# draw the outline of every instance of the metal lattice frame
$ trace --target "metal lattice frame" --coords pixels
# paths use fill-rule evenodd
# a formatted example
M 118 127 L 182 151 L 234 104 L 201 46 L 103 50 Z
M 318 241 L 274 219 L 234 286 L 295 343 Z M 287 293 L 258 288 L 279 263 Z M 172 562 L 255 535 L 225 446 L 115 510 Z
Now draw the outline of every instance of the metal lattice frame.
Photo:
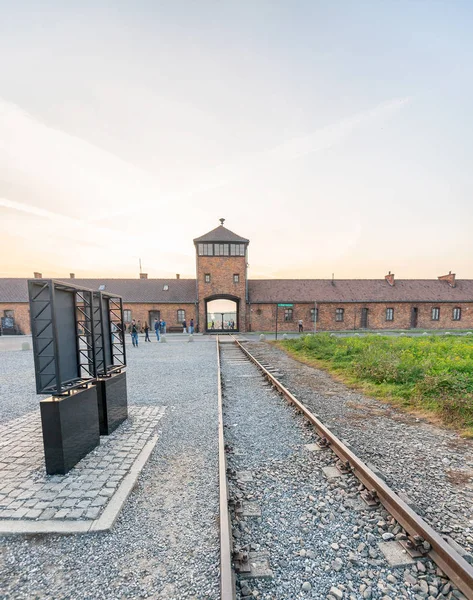
M 123 316 L 123 302 L 121 297 L 109 297 L 110 334 L 111 335 L 112 359 L 115 370 L 122 369 L 126 366 L 125 333 L 125 330 Z
M 93 318 L 96 373 L 98 377 L 107 377 L 115 373 L 122 371 L 126 366 L 126 360 L 122 298 L 103 292 L 94 292 L 93 297 Z M 107 349 L 109 345 L 110 350 L 110 354 L 108 357 Z M 108 312 L 107 317 L 104 316 Z
M 96 373 L 94 357 L 93 318 L 91 307 L 92 297 L 92 292 L 54 280 L 29 280 L 28 285 L 32 338 L 35 363 L 36 389 L 37 393 L 58 396 L 69 394 L 71 390 L 86 386 L 96 378 Z M 61 373 L 61 365 L 58 340 L 58 330 L 55 295 L 57 290 L 66 291 L 73 295 L 77 373 L 75 377 L 63 380 Z

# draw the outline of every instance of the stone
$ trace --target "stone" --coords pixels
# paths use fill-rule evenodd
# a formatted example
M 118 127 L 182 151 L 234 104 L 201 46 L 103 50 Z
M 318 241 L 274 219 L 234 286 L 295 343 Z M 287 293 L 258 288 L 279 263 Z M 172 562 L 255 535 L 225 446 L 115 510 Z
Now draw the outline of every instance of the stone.
M 343 596 L 343 591 L 336 587 L 331 587 L 329 593 L 330 594 L 335 598 L 338 600 L 342 600 Z
M 302 588 L 300 588 L 304 591 L 310 591 L 312 588 L 312 586 L 309 581 L 308 583 L 307 581 L 302 584 Z
M 399 543 L 395 541 L 389 541 L 387 542 L 378 542 L 377 546 L 381 551 L 386 559 L 386 560 L 391 567 L 394 567 L 411 564 L 414 564 L 415 561 Z
M 394 539 L 394 535 L 393 534 L 389 532 L 386 532 L 382 534 L 382 537 L 385 542 L 386 541 L 392 540 Z
M 339 478 L 343 476 L 341 472 L 335 467 L 331 466 L 325 466 L 327 467 L 322 467 L 322 470 L 325 475 L 329 480 L 332 479 Z

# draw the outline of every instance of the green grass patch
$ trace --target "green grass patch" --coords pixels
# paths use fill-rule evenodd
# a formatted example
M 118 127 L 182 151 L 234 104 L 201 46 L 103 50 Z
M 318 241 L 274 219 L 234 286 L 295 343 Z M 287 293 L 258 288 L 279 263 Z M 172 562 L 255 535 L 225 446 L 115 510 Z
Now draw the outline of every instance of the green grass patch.
M 378 336 L 374 335 L 341 338 L 322 333 L 315 335 L 307 335 L 277 343 L 295 357 L 324 368 L 342 377 L 345 382 L 355 385 L 370 394 L 422 412 L 432 413 L 441 418 L 442 422 L 463 431 L 468 437 L 473 437 L 473 339 L 468 338 L 431 336 L 423 338 Z

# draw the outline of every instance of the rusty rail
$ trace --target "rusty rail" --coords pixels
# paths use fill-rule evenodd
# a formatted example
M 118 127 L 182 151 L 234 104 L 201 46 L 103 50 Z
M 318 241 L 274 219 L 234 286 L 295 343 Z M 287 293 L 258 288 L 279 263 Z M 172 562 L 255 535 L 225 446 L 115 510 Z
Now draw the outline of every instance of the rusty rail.
M 221 600 L 235 600 L 236 594 L 232 565 L 232 536 L 231 521 L 228 506 L 228 493 L 226 467 L 226 461 L 224 437 L 221 375 L 219 341 L 218 334 L 216 338 L 217 358 L 218 421 L 219 470 L 219 513 L 220 535 L 220 584 Z
M 461 556 L 423 519 L 414 511 L 381 479 L 370 469 L 348 448 L 288 390 L 266 369 L 259 362 L 237 339 L 233 338 L 235 342 L 249 359 L 257 366 L 285 398 L 295 405 L 298 410 L 313 424 L 321 438 L 325 438 L 329 446 L 342 462 L 349 465 L 350 469 L 370 492 L 374 491 L 379 500 L 387 510 L 402 526 L 412 536 L 419 536 L 430 544 L 431 548 L 429 556 L 469 600 L 473 600 L 473 567 Z

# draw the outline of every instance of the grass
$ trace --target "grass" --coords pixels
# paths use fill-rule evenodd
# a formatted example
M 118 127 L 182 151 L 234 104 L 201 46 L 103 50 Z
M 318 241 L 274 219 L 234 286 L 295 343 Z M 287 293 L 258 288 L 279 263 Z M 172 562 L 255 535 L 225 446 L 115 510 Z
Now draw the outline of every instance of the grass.
M 339 338 L 323 333 L 315 335 L 307 335 L 277 343 L 293 356 L 315 366 L 321 367 L 336 375 L 345 382 L 358 388 L 371 395 L 428 416 L 458 430 L 467 437 L 473 437 L 473 339 L 465 337 L 393 337 L 373 335 Z

